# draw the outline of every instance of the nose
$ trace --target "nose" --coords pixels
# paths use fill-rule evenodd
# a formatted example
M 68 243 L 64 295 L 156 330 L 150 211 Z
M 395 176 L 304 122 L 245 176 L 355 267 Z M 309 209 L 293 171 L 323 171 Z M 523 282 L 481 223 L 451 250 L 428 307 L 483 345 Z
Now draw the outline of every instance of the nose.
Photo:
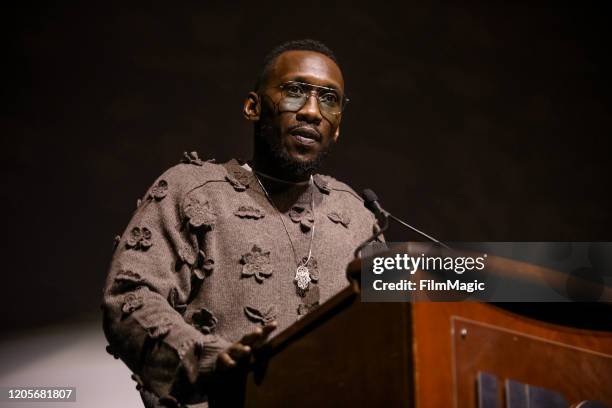
M 296 114 L 296 119 L 299 121 L 304 121 L 309 123 L 313 123 L 318 125 L 321 122 L 322 118 L 317 97 L 313 91 L 309 96 L 304 105 Z

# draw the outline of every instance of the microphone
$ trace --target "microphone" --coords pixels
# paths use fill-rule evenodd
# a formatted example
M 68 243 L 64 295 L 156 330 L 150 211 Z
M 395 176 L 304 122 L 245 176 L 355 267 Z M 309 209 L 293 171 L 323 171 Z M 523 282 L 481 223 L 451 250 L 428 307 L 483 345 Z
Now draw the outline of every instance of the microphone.
M 447 249 L 451 249 L 448 246 L 431 236 L 411 225 L 400 219 L 383 209 L 378 201 L 378 198 L 374 191 L 370 189 L 364 189 L 362 193 L 362 197 L 364 198 L 364 205 L 378 216 L 383 216 L 385 219 L 390 218 L 420 235 L 424 237 L 428 240 L 442 246 Z
M 387 230 L 389 224 L 388 219 L 389 214 L 382 208 L 378 202 L 378 198 L 376 194 L 370 189 L 365 189 L 362 193 L 364 200 L 364 205 L 369 209 L 375 214 L 377 218 L 382 218 L 384 222 L 383 226 L 375 232 L 367 239 L 360 244 L 354 251 L 354 257 L 359 258 L 362 249 L 364 248 L 385 231 Z
M 362 192 L 362 196 L 364 199 L 364 205 L 378 216 L 380 215 L 384 215 L 388 216 L 389 215 L 381 206 L 378 201 L 378 197 L 374 191 L 370 189 L 364 189 Z

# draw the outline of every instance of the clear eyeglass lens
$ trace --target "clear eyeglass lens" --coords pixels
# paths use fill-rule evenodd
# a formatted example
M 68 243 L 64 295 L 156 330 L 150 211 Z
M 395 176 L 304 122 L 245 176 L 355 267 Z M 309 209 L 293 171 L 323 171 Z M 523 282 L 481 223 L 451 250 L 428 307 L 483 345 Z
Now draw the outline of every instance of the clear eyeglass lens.
M 312 90 L 313 89 L 317 90 L 317 97 L 319 104 L 319 108 L 322 114 L 332 120 L 336 119 L 338 114 L 341 112 L 341 104 L 338 95 L 333 92 L 313 87 L 307 87 L 305 84 L 292 83 L 282 86 L 282 98 L 280 106 L 281 109 L 287 111 L 297 111 L 303 107 L 310 95 Z

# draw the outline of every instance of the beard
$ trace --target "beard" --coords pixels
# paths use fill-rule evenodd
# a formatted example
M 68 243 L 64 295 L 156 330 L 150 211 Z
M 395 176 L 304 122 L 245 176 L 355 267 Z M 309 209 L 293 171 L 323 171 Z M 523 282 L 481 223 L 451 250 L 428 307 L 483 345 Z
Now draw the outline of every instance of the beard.
M 321 150 L 314 159 L 306 161 L 296 160 L 290 156 L 282 144 L 280 135 L 277 128 L 259 121 L 254 124 L 254 147 L 256 155 L 265 159 L 272 169 L 279 175 L 283 175 L 285 179 L 298 180 L 303 180 L 316 173 L 332 150 L 333 142 Z M 304 122 L 299 125 L 309 125 Z

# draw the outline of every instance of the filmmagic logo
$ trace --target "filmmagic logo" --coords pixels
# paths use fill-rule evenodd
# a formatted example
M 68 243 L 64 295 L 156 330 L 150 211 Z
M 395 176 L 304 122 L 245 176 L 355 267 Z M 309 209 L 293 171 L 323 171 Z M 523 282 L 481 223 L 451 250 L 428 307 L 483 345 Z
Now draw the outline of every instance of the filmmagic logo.
M 472 293 L 485 290 L 485 283 L 474 280 L 471 282 L 462 282 L 458 280 L 448 280 L 444 282 L 437 282 L 433 280 L 419 280 L 418 287 L 416 282 L 406 280 L 402 280 L 398 282 L 384 282 L 381 280 L 375 280 L 373 283 L 373 289 L 377 291 L 452 291 Z
M 381 279 L 375 279 L 371 284 L 372 289 L 377 292 L 423 292 L 427 293 L 438 292 L 447 292 L 448 295 L 452 294 L 482 292 L 486 290 L 485 282 L 474 279 L 467 280 L 464 272 L 472 272 L 477 273 L 485 270 L 487 254 L 480 256 L 454 256 L 426 255 L 422 252 L 419 257 L 401 253 L 393 256 L 373 258 L 371 272 Z M 456 274 L 457 279 L 448 279 L 448 274 Z M 427 279 L 421 279 L 420 272 L 428 274 Z M 393 272 L 382 276 L 384 272 Z
M 397 254 L 393 257 L 374 257 L 372 271 L 375 275 L 379 275 L 387 271 L 393 270 L 398 271 L 406 271 L 411 274 L 415 274 L 417 270 L 428 271 L 452 271 L 458 274 L 462 274 L 467 271 L 482 271 L 485 267 L 485 260 L 488 254 L 478 257 L 457 257 L 425 256 L 425 254 L 416 257 L 406 254 Z

